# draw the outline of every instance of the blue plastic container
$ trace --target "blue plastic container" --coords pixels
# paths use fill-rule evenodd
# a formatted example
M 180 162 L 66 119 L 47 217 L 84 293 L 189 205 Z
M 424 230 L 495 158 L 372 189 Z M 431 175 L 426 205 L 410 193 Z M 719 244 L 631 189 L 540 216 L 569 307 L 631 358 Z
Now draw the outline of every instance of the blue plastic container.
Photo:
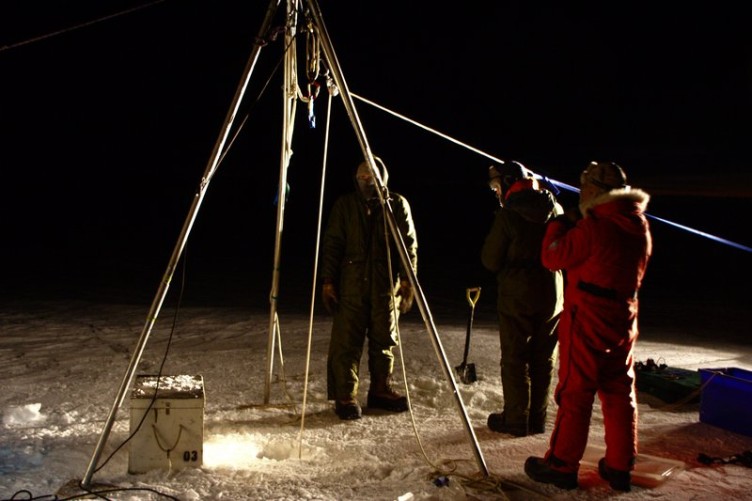
M 723 428 L 736 433 L 752 436 L 752 371 L 736 368 L 719 368 L 715 369 L 699 369 L 701 384 L 700 421 L 709 424 Z

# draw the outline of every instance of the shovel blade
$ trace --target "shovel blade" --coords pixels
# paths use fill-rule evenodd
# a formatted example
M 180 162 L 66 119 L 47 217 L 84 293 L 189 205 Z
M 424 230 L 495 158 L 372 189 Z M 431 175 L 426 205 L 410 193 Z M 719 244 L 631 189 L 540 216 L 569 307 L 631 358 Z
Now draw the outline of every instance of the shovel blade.
M 474 363 L 467 364 L 462 364 L 455 368 L 457 372 L 462 383 L 469 384 L 476 382 L 477 380 L 476 368 Z

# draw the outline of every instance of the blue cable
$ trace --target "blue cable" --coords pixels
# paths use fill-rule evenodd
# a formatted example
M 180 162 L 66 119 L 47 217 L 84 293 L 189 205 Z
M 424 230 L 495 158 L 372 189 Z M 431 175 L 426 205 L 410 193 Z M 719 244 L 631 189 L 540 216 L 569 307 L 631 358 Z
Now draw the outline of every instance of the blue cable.
M 742 250 L 749 252 L 752 252 L 752 248 L 705 232 L 661 218 L 647 214 L 645 215 L 650 218 L 673 226 L 720 243 Z M 546 182 L 555 186 L 560 187 L 579 194 L 579 189 L 573 186 L 551 179 L 540 176 L 536 174 L 536 178 L 542 179 Z

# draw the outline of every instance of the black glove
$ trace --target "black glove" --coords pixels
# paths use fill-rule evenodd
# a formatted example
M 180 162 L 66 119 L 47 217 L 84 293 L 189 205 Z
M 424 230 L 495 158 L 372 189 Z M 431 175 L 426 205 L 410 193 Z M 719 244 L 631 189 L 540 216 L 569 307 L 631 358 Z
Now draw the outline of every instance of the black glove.
M 334 312 L 338 304 L 338 297 L 337 293 L 336 288 L 333 283 L 324 283 L 322 287 L 322 299 L 325 307 L 327 311 L 331 314 Z
M 399 311 L 404 314 L 408 312 L 412 307 L 413 302 L 414 298 L 414 292 L 410 282 L 406 280 L 402 280 L 397 291 L 395 295 L 400 298 L 399 305 Z

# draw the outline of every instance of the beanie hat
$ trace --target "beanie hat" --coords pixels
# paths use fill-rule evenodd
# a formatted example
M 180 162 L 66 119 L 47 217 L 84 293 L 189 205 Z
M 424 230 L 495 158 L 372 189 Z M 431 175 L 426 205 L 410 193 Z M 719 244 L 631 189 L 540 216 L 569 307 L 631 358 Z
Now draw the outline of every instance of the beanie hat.
M 580 177 L 580 185 L 588 183 L 592 184 L 604 190 L 609 191 L 613 189 L 623 188 L 627 187 L 627 180 L 625 172 L 619 165 L 614 162 L 599 162 L 593 161 L 585 168 Z
M 513 184 L 521 179 L 532 178 L 532 174 L 524 165 L 516 161 L 512 160 L 503 162 L 500 166 L 489 166 L 489 185 L 493 188 L 498 185 L 505 192 Z
M 498 169 L 499 174 L 502 178 L 502 180 L 505 184 L 510 185 L 519 180 L 525 178 L 532 177 L 530 172 L 524 165 L 517 161 L 511 160 L 503 163 Z

